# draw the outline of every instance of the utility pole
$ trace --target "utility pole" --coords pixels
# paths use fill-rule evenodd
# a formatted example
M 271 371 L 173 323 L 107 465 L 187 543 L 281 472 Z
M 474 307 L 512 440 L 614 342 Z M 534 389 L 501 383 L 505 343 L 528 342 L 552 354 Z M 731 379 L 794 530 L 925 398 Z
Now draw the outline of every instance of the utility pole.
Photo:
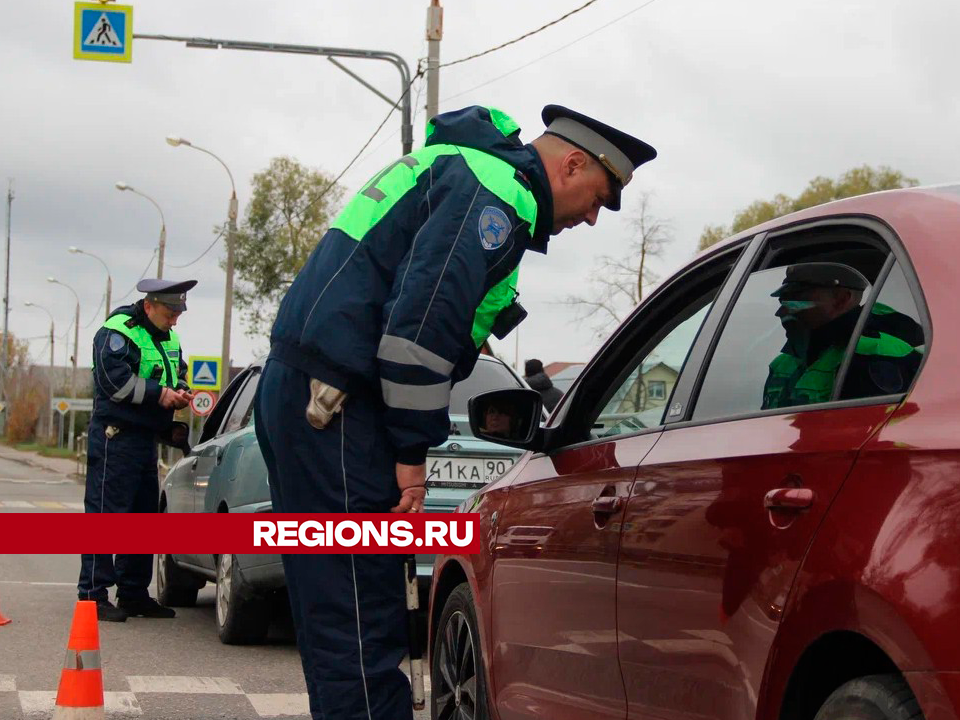
M 13 188 L 13 180 L 9 179 L 8 184 L 6 224 L 6 256 L 5 287 L 3 303 L 4 307 L 4 316 L 2 346 L 0 353 L 0 400 L 6 401 L 6 388 L 8 376 L 8 348 L 9 340 L 8 329 L 9 307 L 10 261 L 11 231 L 11 218 L 12 202 L 14 197 Z M 0 427 L 5 433 L 6 427 L 6 412 L 0 412 Z
M 439 113 L 439 82 L 440 42 L 442 38 L 442 16 L 443 10 L 438 0 L 432 0 L 427 10 L 426 37 L 428 45 L 427 70 L 426 75 L 427 86 L 426 119 L 428 122 Z
M 79 299 L 76 304 L 75 327 L 75 336 L 71 388 L 71 397 L 75 400 L 77 397 L 77 390 L 76 386 L 77 378 L 78 350 L 80 311 Z M 69 450 L 73 452 L 75 440 L 74 435 L 75 431 L 76 411 L 75 407 L 70 409 L 70 426 L 68 446 Z
M 229 203 L 226 270 L 225 295 L 222 347 L 222 376 L 224 389 L 230 380 L 230 353 L 234 271 L 234 258 L 236 238 L 238 206 L 235 188 Z

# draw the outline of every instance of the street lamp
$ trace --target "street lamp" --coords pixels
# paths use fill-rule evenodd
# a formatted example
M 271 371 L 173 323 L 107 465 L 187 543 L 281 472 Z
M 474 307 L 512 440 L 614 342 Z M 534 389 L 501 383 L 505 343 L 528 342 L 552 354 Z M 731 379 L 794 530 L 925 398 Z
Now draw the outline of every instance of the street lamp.
M 76 378 L 78 357 L 80 308 L 79 298 L 75 290 L 70 286 L 62 282 L 51 276 L 47 278 L 48 282 L 60 285 L 70 290 L 74 295 L 76 302 L 75 327 L 75 336 L 73 360 L 73 368 L 71 384 L 71 398 L 76 399 Z M 72 451 L 74 447 L 75 411 L 71 409 L 70 429 L 68 441 L 68 447 Z
M 106 300 L 105 320 L 109 318 L 111 307 L 112 279 L 109 269 L 106 264 L 101 258 L 94 254 L 83 250 L 74 246 L 70 246 L 68 249 L 70 253 L 87 255 L 97 260 L 104 268 L 107 273 Z
M 166 240 L 166 233 L 165 222 L 162 210 L 157 202 L 152 198 L 144 193 L 137 190 L 123 181 L 115 183 L 116 188 L 121 191 L 130 191 L 148 200 L 155 206 L 159 213 L 161 218 L 161 228 L 159 244 L 157 272 L 157 277 L 162 278 L 163 263 Z
M 229 382 L 233 284 L 234 278 L 234 258 L 236 234 L 236 223 L 238 212 L 238 203 L 232 173 L 222 159 L 212 152 L 196 145 L 183 138 L 174 136 L 168 136 L 165 142 L 174 147 L 187 146 L 211 156 L 219 162 L 226 171 L 231 183 L 232 192 L 228 209 L 228 226 L 225 294 L 222 347 L 222 366 L 225 380 Z
M 54 388 L 54 358 L 55 328 L 54 319 L 52 313 L 45 307 L 34 303 L 30 301 L 25 301 L 24 305 L 28 307 L 35 307 L 47 313 L 50 318 L 50 360 L 49 385 L 50 403 L 52 403 Z M 53 408 L 49 408 L 49 435 L 52 440 L 54 432 L 52 417 Z

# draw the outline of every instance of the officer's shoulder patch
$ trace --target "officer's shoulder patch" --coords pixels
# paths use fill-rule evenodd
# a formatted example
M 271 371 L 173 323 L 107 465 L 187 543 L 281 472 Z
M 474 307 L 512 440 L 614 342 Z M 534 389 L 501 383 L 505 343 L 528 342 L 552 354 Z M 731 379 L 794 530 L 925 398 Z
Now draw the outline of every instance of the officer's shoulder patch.
M 487 250 L 494 250 L 503 245 L 509 235 L 512 228 L 511 222 L 504 211 L 494 206 L 485 206 L 479 217 L 479 233 L 482 246 Z
M 125 339 L 123 335 L 117 332 L 111 332 L 109 339 L 109 347 L 111 351 L 116 352 L 120 351 L 125 346 Z

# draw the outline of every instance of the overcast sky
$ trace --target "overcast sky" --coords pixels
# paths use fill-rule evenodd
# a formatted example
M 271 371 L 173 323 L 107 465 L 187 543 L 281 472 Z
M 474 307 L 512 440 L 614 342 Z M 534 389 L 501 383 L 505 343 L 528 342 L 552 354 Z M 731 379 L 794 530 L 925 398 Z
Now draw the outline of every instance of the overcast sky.
M 623 195 L 623 213 L 602 212 L 597 226 L 574 229 L 552 239 L 548 257 L 529 252 L 520 271 L 521 301 L 531 313 L 520 329 L 520 359 L 587 360 L 599 344 L 589 324 L 578 325 L 560 299 L 584 289 L 597 255 L 622 253 L 630 237 L 629 217 L 642 190 L 653 191 L 653 213 L 671 223 L 675 240 L 655 269 L 663 277 L 691 258 L 704 224 L 729 222 L 734 212 L 758 198 L 798 193 L 814 175 L 835 176 L 858 164 L 889 165 L 927 184 L 959 179 L 960 156 L 957 78 L 960 10 L 954 0 L 654 0 L 600 0 L 569 19 L 511 47 L 440 72 L 440 112 L 472 104 L 496 105 L 517 119 L 528 142 L 541 132 L 540 109 L 547 103 L 565 104 L 638 136 L 658 148 L 659 158 L 641 169 Z M 74 287 L 81 302 L 80 360 L 89 363 L 91 338 L 101 322 L 105 272 L 94 259 L 66 252 L 71 244 L 103 257 L 113 275 L 115 306 L 134 285 L 158 241 L 160 216 L 145 199 L 113 188 L 119 179 L 152 196 L 163 207 L 168 231 L 165 277 L 201 280 L 178 327 L 187 354 L 219 356 L 223 307 L 222 244 L 189 269 L 172 268 L 195 259 L 212 240 L 212 227 L 225 219 L 229 195 L 228 177 L 212 158 L 189 149 L 169 147 L 163 137 L 178 134 L 221 155 L 236 177 L 242 215 L 253 175 L 278 154 L 338 174 L 386 116 L 387 104 L 322 58 L 187 48 L 178 43 L 136 40 L 131 65 L 73 60 L 73 3 L 66 0 L 3 1 L 0 11 L 0 179 L 14 178 L 10 288 L 10 330 L 22 338 L 45 335 L 49 320 L 23 301 L 46 305 L 55 315 L 58 336 L 66 332 L 75 307 L 70 291 L 44 281 L 50 274 Z M 425 53 L 424 31 L 427 0 L 368 0 L 362 3 L 313 0 L 153 0 L 135 3 L 134 32 L 389 50 L 404 56 L 412 68 Z M 584 0 L 446 0 L 441 61 L 453 60 L 505 42 L 582 5 Z M 398 112 L 342 181 L 350 194 L 400 153 Z M 399 74 L 388 64 L 359 60 L 348 64 L 390 97 L 400 94 Z M 249 362 L 267 343 L 246 337 L 235 313 L 232 350 L 235 365 Z M 423 141 L 423 91 L 415 123 L 415 148 Z M 513 335 L 496 347 L 511 362 L 515 355 Z M 41 363 L 47 361 L 45 338 L 30 342 Z M 57 338 L 57 363 L 64 363 L 65 344 Z

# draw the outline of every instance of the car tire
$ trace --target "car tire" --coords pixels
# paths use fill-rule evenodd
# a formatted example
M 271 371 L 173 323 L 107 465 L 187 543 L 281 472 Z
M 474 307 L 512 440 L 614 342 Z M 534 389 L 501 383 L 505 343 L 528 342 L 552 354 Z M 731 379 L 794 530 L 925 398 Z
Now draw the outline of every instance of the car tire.
M 197 579 L 177 566 L 171 556 L 166 554 L 158 554 L 156 561 L 157 595 L 158 602 L 162 605 L 173 607 L 191 607 L 195 605 L 200 587 Z
M 462 717 L 471 717 L 475 720 L 487 720 L 489 716 L 487 705 L 487 691 L 478 624 L 472 596 L 468 583 L 461 583 L 451 594 L 446 602 L 438 625 L 431 655 L 431 717 L 435 720 L 451 720 Z
M 832 693 L 815 716 L 815 720 L 923 720 L 923 716 L 916 699 L 903 677 L 898 674 L 866 676 L 847 682 Z
M 255 594 L 244 582 L 234 554 L 224 554 L 217 557 L 216 588 L 216 618 L 219 638 L 223 644 L 239 645 L 261 643 L 265 638 L 269 628 L 270 616 L 266 599 Z

